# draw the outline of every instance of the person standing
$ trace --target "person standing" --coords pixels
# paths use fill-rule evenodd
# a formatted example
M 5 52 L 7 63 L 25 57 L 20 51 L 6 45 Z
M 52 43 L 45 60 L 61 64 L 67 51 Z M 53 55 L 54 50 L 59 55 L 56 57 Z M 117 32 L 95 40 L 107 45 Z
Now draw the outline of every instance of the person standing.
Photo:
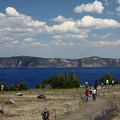
M 91 84 L 89 89 L 90 95 L 92 95 L 92 86 Z
M 93 88 L 92 92 L 94 103 L 96 100 L 97 92 L 95 88 Z
M 4 85 L 2 83 L 1 87 L 1 91 L 3 94 L 4 89 Z
M 85 87 L 87 90 L 88 86 L 88 82 L 85 82 Z
M 106 81 L 106 85 L 109 85 L 109 80 L 107 79 Z
M 112 80 L 112 86 L 114 86 L 114 80 Z

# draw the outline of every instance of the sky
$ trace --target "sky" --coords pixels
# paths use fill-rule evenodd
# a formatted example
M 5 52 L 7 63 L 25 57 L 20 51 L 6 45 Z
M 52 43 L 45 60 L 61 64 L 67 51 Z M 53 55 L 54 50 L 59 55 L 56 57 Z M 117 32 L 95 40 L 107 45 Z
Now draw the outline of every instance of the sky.
M 48 58 L 65 58 L 76 59 L 95 56 L 107 58 L 120 58 L 120 4 L 120 0 L 0 0 L 0 57 L 22 56 L 30 56 Z

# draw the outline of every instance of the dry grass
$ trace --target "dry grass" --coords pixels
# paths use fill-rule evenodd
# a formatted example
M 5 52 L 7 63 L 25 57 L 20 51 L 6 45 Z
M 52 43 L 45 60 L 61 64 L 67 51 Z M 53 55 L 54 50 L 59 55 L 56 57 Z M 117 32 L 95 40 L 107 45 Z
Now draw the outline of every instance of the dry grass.
M 62 116 L 72 111 L 79 109 L 83 104 L 83 102 L 78 93 L 78 90 L 75 94 L 76 90 L 72 90 L 72 92 L 71 91 L 70 89 L 69 93 L 67 90 L 63 92 L 63 90 L 61 90 L 61 93 L 57 91 L 53 90 L 54 94 L 53 93 L 49 91 L 50 94 L 47 93 L 46 95 L 46 99 L 45 100 L 37 98 L 38 92 L 33 90 L 31 94 L 30 94 L 28 90 L 27 92 L 23 91 L 23 96 L 15 96 L 15 93 L 9 93 L 1 94 L 0 97 L 0 107 L 4 107 L 5 114 L 1 114 L 0 116 L 0 120 L 42 120 L 41 117 L 41 111 L 45 108 L 47 107 L 49 109 L 50 113 L 51 120 L 57 119 Z M 15 104 L 5 104 L 5 100 L 9 100 L 10 99 L 17 103 Z M 67 96 L 65 95 L 66 91 L 68 95 Z M 76 97 L 75 95 L 77 94 L 78 96 Z M 72 94 L 70 93 L 74 93 Z
M 120 120 L 120 93 L 119 89 L 120 91 L 120 86 L 117 87 L 111 88 L 112 89 L 116 91 L 110 92 L 107 93 L 107 92 L 103 94 L 102 93 L 102 97 L 114 102 L 117 106 L 118 108 L 118 110 L 113 112 L 113 114 L 112 112 L 113 116 L 116 116 L 111 119 L 108 120 Z M 117 92 L 116 90 L 117 88 Z

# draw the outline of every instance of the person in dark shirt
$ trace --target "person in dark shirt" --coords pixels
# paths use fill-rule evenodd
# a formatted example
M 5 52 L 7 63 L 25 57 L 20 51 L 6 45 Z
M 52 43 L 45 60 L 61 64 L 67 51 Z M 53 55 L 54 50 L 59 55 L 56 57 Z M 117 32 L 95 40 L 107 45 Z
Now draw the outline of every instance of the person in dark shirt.
M 41 113 L 42 117 L 43 120 L 51 120 L 49 119 L 50 115 L 49 112 L 46 107 Z

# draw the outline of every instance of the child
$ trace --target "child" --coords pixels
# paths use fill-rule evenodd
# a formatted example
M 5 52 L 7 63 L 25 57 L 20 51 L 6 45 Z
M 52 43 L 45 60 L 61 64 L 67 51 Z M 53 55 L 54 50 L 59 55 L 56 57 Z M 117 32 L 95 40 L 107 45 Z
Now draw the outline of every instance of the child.
M 93 100 L 96 101 L 96 94 L 97 92 L 95 88 L 92 90 L 93 98 Z
M 43 120 L 49 120 L 49 115 L 50 117 L 49 112 L 46 107 L 41 113 L 42 117 Z
M 87 103 L 88 101 L 89 91 L 87 89 L 85 92 L 86 100 Z

